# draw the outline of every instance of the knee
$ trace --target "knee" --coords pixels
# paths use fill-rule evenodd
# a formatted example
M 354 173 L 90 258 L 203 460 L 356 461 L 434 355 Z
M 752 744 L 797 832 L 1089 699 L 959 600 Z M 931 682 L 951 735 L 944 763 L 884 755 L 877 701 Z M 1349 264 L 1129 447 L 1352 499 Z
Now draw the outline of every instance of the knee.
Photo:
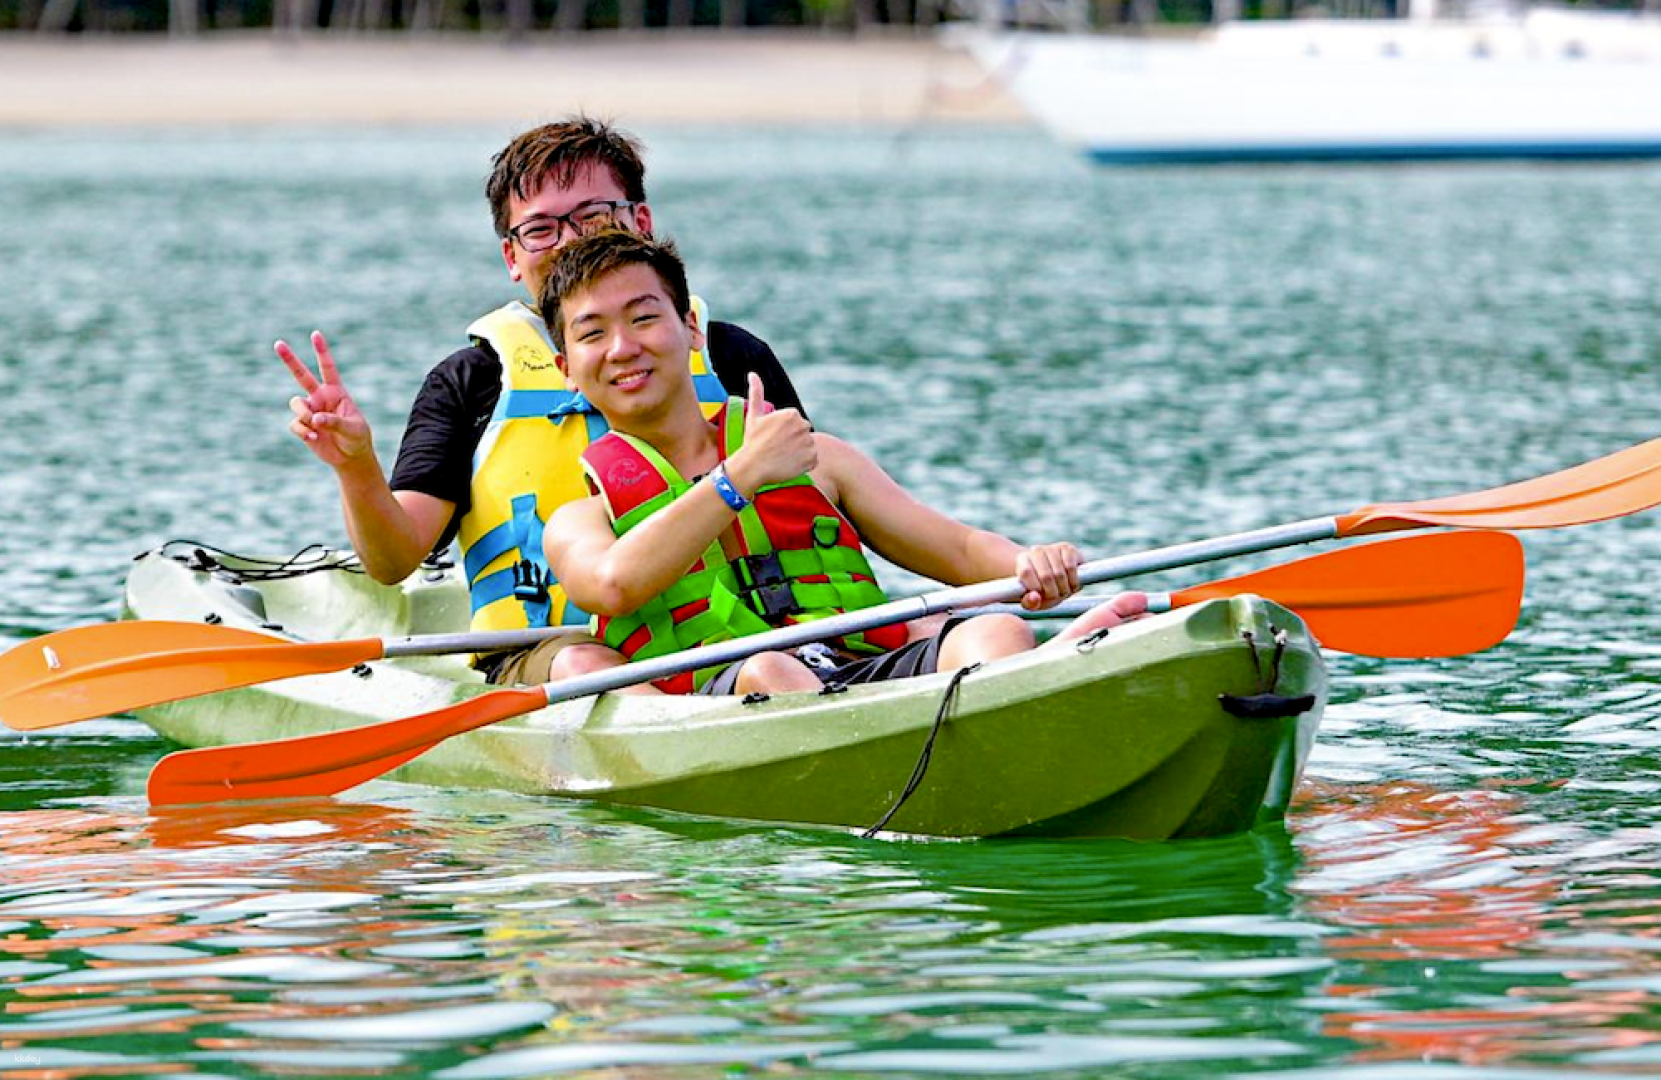
M 1036 644 L 1034 633 L 1026 621 L 1019 616 L 1010 614 L 993 614 L 978 616 L 953 629 L 942 643 L 940 668 L 952 668 L 1031 650 Z
M 782 692 L 794 690 L 818 689 L 821 685 L 816 675 L 804 664 L 793 656 L 780 652 L 763 652 L 745 660 L 735 683 L 735 692 L 742 694 L 758 692 Z
M 969 631 L 974 640 L 1015 644 L 1021 649 L 1032 648 L 1035 642 L 1035 636 L 1028 622 L 1020 616 L 1012 614 L 990 614 L 976 617 L 957 629 L 957 634 Z
M 620 666 L 628 661 L 622 654 L 606 646 L 590 643 L 570 645 L 559 651 L 549 665 L 549 681 L 584 675 Z

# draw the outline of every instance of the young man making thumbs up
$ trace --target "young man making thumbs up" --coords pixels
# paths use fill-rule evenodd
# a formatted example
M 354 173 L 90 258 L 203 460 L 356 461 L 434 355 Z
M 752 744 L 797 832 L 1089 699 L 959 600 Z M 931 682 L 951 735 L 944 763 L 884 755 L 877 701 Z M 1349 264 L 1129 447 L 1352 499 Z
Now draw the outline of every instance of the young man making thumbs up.
M 596 633 L 605 644 L 566 650 L 555 675 L 641 659 L 883 601 L 863 552 L 866 545 L 909 570 L 952 585 L 1015 576 L 1026 586 L 1025 607 L 1046 608 L 1077 591 L 1080 553 L 1068 542 L 1023 548 L 1003 536 L 963 524 L 916 501 L 864 454 L 836 437 L 814 432 L 796 409 L 771 410 L 755 378 L 745 401 L 734 398 L 712 422 L 700 411 L 685 359 L 703 340 L 674 245 L 616 230 L 574 240 L 561 254 L 542 290 L 541 307 L 566 377 L 602 413 L 612 430 L 582 455 L 593 496 L 561 507 L 544 533 L 545 555 L 573 601 L 596 616 Z M 915 641 L 903 626 L 829 641 L 827 650 L 760 654 L 732 667 L 663 681 L 659 689 L 718 693 L 815 689 L 830 678 L 846 683 L 921 674 L 1013 654 L 1035 646 L 1031 630 L 1016 616 L 990 615 L 950 623 L 939 635 Z M 1126 594 L 1084 616 L 1058 636 L 1069 639 L 1143 610 L 1139 594 Z

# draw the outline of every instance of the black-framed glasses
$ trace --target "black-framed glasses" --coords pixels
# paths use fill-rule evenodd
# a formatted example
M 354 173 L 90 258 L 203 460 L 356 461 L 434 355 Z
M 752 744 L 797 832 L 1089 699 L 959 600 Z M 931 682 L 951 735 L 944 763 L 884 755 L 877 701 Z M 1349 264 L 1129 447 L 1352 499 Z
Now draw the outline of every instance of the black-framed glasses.
M 573 236 L 579 236 L 615 224 L 617 212 L 635 207 L 637 203 L 627 200 L 596 200 L 581 205 L 564 215 L 546 215 L 531 219 L 509 230 L 507 234 L 527 252 L 540 252 L 557 246 L 565 235 L 568 226 Z

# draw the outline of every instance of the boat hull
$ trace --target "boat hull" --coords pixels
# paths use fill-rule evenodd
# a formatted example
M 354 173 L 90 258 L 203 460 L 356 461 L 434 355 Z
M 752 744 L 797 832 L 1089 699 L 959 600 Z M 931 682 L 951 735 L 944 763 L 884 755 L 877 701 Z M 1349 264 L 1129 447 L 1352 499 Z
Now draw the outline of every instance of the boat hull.
M 1184 39 L 1017 33 L 967 35 L 965 45 L 1031 114 L 1063 141 L 1103 164 L 1492 159 L 1605 159 L 1661 156 L 1661 19 L 1541 16 L 1526 20 L 1442 24 L 1392 20 L 1306 20 L 1234 23 Z
M 937 733 L 934 726 L 951 679 L 948 673 L 824 694 L 782 694 L 757 703 L 728 698 L 607 695 L 564 703 L 446 741 L 390 775 L 393 780 L 561 796 L 726 818 L 859 829 L 873 825 L 898 803 L 889 831 L 943 837 L 1023 835 L 1162 838 L 1229 835 L 1282 816 L 1313 739 L 1327 693 L 1319 650 L 1294 614 L 1256 597 L 1238 597 L 1139 621 L 1088 647 L 1052 647 L 991 664 L 963 679 Z M 453 570 L 423 572 L 395 589 L 337 569 L 271 582 L 237 582 L 235 561 L 214 573 L 153 553 L 138 559 L 129 578 L 125 613 L 144 619 L 215 619 L 250 630 L 273 625 L 306 640 L 453 632 L 466 616 L 466 588 Z M 159 734 L 190 747 L 311 734 L 428 711 L 490 690 L 461 656 L 380 661 L 351 672 L 302 677 L 154 707 L 138 714 Z M 1254 695 L 1272 681 L 1278 696 L 1309 699 L 1306 709 L 1281 717 L 1241 718 L 1224 708 L 1219 695 Z M 927 745 L 931 748 L 920 783 L 901 799 Z M 1276 669 L 1272 641 L 1278 630 L 1286 641 Z

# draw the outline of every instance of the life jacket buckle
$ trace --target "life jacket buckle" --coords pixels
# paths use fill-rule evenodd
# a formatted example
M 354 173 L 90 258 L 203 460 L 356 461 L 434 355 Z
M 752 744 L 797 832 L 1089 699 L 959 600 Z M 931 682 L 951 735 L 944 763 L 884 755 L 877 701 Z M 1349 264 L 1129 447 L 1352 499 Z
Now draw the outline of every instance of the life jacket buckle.
M 752 604 L 767 621 L 775 621 L 802 611 L 787 583 L 760 587 L 752 591 Z
M 842 661 L 835 651 L 823 642 L 811 642 L 795 650 L 795 655 L 808 667 L 818 671 L 833 671 L 841 665 Z
M 513 595 L 515 599 L 524 602 L 543 602 L 549 598 L 548 581 L 550 574 L 527 559 L 522 559 L 514 565 L 514 583 Z
M 748 605 L 765 619 L 775 621 L 803 610 L 797 602 L 777 551 L 763 554 L 742 556 L 734 560 L 740 581 L 744 584 L 741 594 Z

